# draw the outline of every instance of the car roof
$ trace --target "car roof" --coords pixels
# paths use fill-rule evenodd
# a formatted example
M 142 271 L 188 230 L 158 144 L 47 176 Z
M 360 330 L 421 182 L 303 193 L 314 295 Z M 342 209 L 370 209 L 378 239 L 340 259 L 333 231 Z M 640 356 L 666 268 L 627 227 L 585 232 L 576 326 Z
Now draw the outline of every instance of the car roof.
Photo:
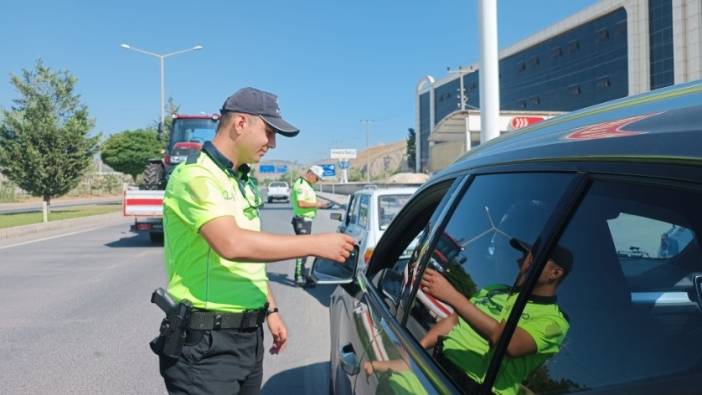
M 702 163 L 702 81 L 700 80 L 608 102 L 552 118 L 514 133 L 497 138 L 468 152 L 439 174 L 444 174 L 476 167 L 539 161 L 588 161 L 619 160 L 647 162 L 652 160 L 676 163 L 691 163 L 698 166 Z
M 365 194 L 378 196 L 383 195 L 406 194 L 412 195 L 418 188 L 418 186 L 413 186 L 411 187 L 407 186 L 404 187 L 381 187 L 369 189 L 362 189 L 355 192 L 355 194 Z

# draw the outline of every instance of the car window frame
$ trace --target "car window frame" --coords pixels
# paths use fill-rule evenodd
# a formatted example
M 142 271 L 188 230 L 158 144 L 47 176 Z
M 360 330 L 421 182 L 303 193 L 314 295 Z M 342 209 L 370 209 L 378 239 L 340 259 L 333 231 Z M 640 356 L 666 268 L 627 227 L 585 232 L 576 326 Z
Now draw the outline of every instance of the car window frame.
M 358 196 L 359 195 L 355 193 L 351 195 L 350 200 L 348 204 L 347 211 L 344 223 L 346 227 L 347 227 L 353 224 L 356 224 L 357 218 L 356 219 L 353 213 L 357 206 Z
M 422 276 L 428 264 L 431 253 L 436 247 L 439 237 L 450 221 L 456 209 L 477 176 L 498 174 L 541 173 L 559 173 L 572 174 L 573 178 L 563 193 L 541 231 L 534 246 L 534 259 L 531 270 L 519 295 L 516 300 L 501 336 L 496 345 L 481 387 L 481 393 L 490 394 L 511 338 L 528 299 L 547 261 L 548 257 L 568 222 L 584 197 L 591 182 L 590 178 L 587 174 L 568 171 L 555 170 L 547 171 L 532 170 L 522 171 L 495 171 L 491 169 L 484 169 L 467 173 L 462 186 L 456 191 L 440 216 L 425 242 L 427 246 L 417 246 L 423 253 L 418 259 L 418 276 Z M 404 306 L 398 307 L 398 314 L 404 330 L 409 332 L 406 327 L 407 321 L 411 312 L 411 307 L 416 299 L 418 288 L 417 284 L 413 284 L 410 290 L 409 297 Z

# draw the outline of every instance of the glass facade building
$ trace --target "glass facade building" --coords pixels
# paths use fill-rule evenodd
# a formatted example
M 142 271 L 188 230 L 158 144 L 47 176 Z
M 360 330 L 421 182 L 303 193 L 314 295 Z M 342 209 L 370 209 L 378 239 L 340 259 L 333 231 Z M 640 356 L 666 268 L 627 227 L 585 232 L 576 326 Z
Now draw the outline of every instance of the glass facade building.
M 634 94 L 700 78 L 702 71 L 702 55 L 689 48 L 702 42 L 702 0 L 619 0 L 615 2 L 604 2 L 580 13 L 556 34 L 545 33 L 542 39 L 530 40 L 535 43 L 515 47 L 499 58 L 500 110 L 519 112 L 568 112 Z M 451 114 L 460 108 L 460 78 L 463 78 L 467 108 L 480 108 L 479 69 L 462 75 L 443 78 L 434 85 L 434 99 L 431 103 L 429 91 L 420 92 L 419 99 L 418 149 L 420 153 L 420 167 L 425 170 L 430 157 L 429 138 L 432 130 Z M 676 40 L 686 43 L 688 49 L 677 55 Z M 432 109 L 434 125 L 430 121 Z M 683 62 L 679 68 L 675 61 Z

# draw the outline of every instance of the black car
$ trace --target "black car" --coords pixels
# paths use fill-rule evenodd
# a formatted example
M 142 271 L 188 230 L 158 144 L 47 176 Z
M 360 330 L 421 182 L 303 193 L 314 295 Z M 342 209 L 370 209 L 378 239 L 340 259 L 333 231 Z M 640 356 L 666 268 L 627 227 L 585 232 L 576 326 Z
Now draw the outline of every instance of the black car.
M 331 387 L 334 393 L 442 393 L 557 394 L 579 392 L 626 394 L 702 394 L 702 188 L 702 81 L 606 103 L 555 118 L 479 146 L 438 174 L 417 191 L 386 230 L 365 270 L 357 269 L 354 255 L 342 270 L 331 262 L 316 260 L 311 276 L 320 284 L 340 284 L 331 296 Z

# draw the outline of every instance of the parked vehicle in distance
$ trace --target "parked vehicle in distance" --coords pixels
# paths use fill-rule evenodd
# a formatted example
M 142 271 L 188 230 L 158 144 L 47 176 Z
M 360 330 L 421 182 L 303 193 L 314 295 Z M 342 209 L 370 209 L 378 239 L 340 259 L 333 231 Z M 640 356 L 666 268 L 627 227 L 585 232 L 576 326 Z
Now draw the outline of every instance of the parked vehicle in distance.
M 371 187 L 367 186 L 363 189 L 355 192 L 350 196 L 344 217 L 341 213 L 331 213 L 329 217 L 342 223 L 337 230 L 353 237 L 356 241 L 363 258 L 360 266 L 364 267 L 372 255 L 374 247 L 393 219 L 416 190 L 416 186 L 393 187 L 379 188 L 375 184 Z
M 698 394 L 702 375 L 702 335 L 702 137 L 702 80 L 617 100 L 556 117 L 477 147 L 425 183 L 394 216 L 366 264 L 362 247 L 342 265 L 318 258 L 311 269 L 311 278 L 318 284 L 339 284 L 330 297 L 331 391 L 337 394 L 411 393 L 416 394 L 564 394 L 588 391 L 600 394 Z M 354 198 L 346 218 L 360 218 L 359 201 Z M 432 291 L 422 279 L 442 285 Z M 460 308 L 441 303 L 441 294 Z
M 290 188 L 287 182 L 277 181 L 270 183 L 267 188 L 267 200 L 269 204 L 277 200 L 281 200 L 287 203 L 290 202 Z

